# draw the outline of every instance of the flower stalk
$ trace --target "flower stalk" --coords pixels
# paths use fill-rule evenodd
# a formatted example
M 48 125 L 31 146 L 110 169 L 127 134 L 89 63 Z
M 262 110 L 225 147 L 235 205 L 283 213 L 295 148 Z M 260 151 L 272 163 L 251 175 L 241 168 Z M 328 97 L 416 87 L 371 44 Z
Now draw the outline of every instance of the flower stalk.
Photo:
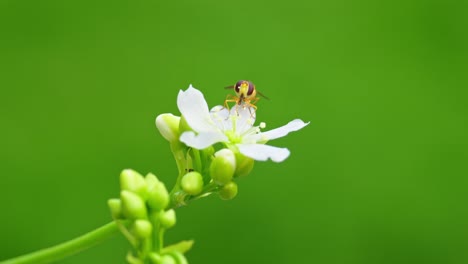
M 77 253 L 100 243 L 109 238 L 119 233 L 119 224 L 127 227 L 130 221 L 114 221 L 76 238 L 60 244 L 24 255 L 0 262 L 2 264 L 34 264 L 54 262 Z

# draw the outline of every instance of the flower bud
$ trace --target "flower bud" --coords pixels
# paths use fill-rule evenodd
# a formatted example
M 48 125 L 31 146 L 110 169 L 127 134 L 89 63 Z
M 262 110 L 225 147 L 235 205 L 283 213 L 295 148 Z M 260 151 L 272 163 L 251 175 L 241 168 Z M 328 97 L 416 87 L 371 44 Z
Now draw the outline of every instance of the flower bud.
M 147 213 L 146 206 L 144 202 L 141 198 L 141 197 L 136 194 L 126 190 L 122 190 L 124 191 L 121 191 L 120 196 L 122 204 L 122 211 L 124 216 L 130 219 L 143 219 L 147 218 Z
M 181 180 L 181 186 L 183 190 L 187 193 L 191 195 L 197 195 L 202 192 L 203 188 L 203 180 L 202 176 L 199 172 L 193 171 L 184 175 Z
M 200 152 L 201 152 L 203 156 L 207 157 L 211 157 L 214 153 L 215 150 L 213 146 L 210 146 L 206 148 L 201 150 Z
M 182 116 L 180 120 L 179 126 L 179 130 L 180 136 L 183 132 L 188 131 L 192 131 L 191 127 L 189 125 L 186 120 L 184 116 Z
M 108 200 L 108 205 L 110 209 L 111 213 L 113 219 L 119 219 L 123 218 L 121 200 L 117 198 L 113 198 Z
M 141 175 L 137 172 L 131 169 L 126 169 L 121 172 L 120 176 L 120 180 L 121 190 L 126 190 L 137 194 L 144 198 L 147 196 L 146 188 L 147 190 L 147 188 L 145 180 L 142 175 Z
M 161 255 L 161 260 L 160 264 L 178 264 L 176 260 L 175 260 L 173 256 L 169 255 L 163 255 L 162 257 Z
M 152 173 L 148 173 L 145 177 L 146 184 L 148 188 L 153 185 L 160 182 L 158 178 L 153 174 Z
M 177 141 L 179 137 L 179 129 L 180 117 L 176 116 L 172 114 L 166 113 L 167 114 L 162 114 L 157 117 L 156 120 L 156 125 L 162 136 L 167 140 L 171 142 L 173 141 Z
M 237 194 L 238 190 L 238 187 L 236 183 L 232 181 L 228 183 L 221 187 L 218 193 L 221 199 L 226 200 L 230 200 L 234 198 Z
M 157 210 L 161 210 L 167 207 L 169 203 L 170 198 L 167 190 L 164 184 L 158 180 L 156 176 L 151 173 L 147 175 L 145 179 L 147 184 L 147 189 L 148 195 L 147 200 L 148 204 L 152 209 Z
M 177 251 L 171 251 L 173 252 L 169 252 L 168 255 L 170 255 L 175 259 L 177 264 L 188 264 L 188 262 L 184 255 L 181 253 Z
M 132 256 L 134 255 L 130 252 L 128 252 L 126 258 L 127 262 L 130 264 L 144 264 L 142 260 L 141 261 L 138 257 Z
M 149 221 L 147 220 L 139 219 L 135 221 L 133 225 L 133 232 L 137 238 L 142 239 L 144 239 L 150 237 L 152 233 L 153 227 Z
M 162 227 L 166 228 L 170 228 L 174 226 L 176 223 L 176 215 L 174 210 L 172 209 L 171 209 L 167 211 L 161 211 L 159 214 L 159 219 Z
M 228 149 L 222 149 L 217 152 L 213 155 L 215 156 L 211 163 L 210 168 L 210 175 L 213 180 L 219 185 L 223 185 L 231 181 L 235 171 L 236 167 L 236 161 L 234 153 Z
M 161 264 L 162 259 L 161 255 L 155 252 L 151 252 L 149 255 L 149 260 L 150 258 L 151 263 L 156 264 Z
M 254 160 L 251 158 L 245 156 L 240 153 L 236 153 L 235 155 L 236 159 L 236 169 L 234 175 L 234 177 L 242 177 L 247 175 L 252 171 L 254 164 Z

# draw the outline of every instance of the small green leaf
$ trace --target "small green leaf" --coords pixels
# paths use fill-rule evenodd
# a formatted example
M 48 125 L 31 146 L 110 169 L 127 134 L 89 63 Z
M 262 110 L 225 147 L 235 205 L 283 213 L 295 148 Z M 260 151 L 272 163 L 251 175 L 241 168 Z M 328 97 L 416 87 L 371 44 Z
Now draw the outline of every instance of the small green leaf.
M 161 253 L 167 253 L 173 251 L 177 251 L 183 253 L 185 253 L 191 249 L 194 243 L 194 240 L 183 240 L 178 243 L 170 245 L 166 247 L 161 250 Z

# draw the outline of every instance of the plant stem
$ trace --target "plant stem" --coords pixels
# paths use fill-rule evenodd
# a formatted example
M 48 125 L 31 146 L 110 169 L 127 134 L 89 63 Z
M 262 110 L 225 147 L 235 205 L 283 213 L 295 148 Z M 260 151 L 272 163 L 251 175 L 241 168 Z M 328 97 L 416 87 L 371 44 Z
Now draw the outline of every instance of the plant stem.
M 112 236 L 119 233 L 118 223 L 114 221 L 104 225 L 79 237 L 57 245 L 30 253 L 0 262 L 0 264 L 27 264 L 32 263 L 36 264 L 43 263 L 49 263 L 77 253 L 95 245 Z M 125 220 L 122 224 L 126 225 L 128 224 Z

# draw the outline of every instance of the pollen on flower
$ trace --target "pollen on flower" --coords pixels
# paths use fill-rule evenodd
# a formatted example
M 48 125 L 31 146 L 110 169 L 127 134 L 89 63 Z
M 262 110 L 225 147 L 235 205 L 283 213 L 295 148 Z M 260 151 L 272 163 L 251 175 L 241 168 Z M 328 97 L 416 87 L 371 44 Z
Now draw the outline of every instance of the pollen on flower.
M 262 130 L 263 129 L 266 127 L 266 123 L 265 122 L 261 122 L 259 126 Z

